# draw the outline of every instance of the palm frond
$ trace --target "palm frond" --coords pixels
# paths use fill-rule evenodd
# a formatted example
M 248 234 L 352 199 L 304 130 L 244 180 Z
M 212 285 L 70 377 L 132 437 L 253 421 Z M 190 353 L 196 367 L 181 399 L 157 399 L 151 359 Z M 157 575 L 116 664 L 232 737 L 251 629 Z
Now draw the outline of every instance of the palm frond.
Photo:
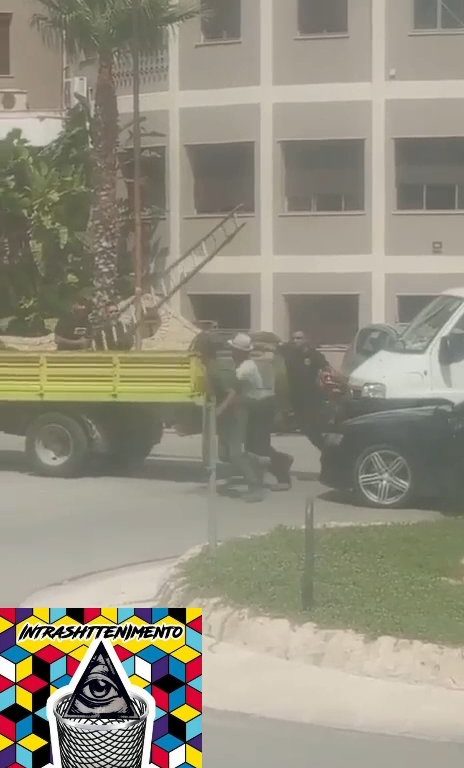
M 115 54 L 129 51 L 133 35 L 134 5 L 133 0 L 36 0 L 43 12 L 34 14 L 32 21 L 33 25 L 40 30 L 45 40 L 53 45 L 60 36 L 64 38 L 67 50 L 72 56 L 81 51 L 90 56 L 102 52 Z M 139 0 L 139 40 L 141 52 L 152 52 L 162 44 L 162 33 L 187 21 L 197 15 L 201 8 L 201 0 Z

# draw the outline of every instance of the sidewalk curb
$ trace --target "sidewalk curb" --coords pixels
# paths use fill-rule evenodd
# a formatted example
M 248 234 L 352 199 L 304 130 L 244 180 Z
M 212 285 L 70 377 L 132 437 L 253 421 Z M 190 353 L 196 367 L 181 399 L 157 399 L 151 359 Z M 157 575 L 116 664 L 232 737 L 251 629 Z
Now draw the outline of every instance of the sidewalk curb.
M 285 621 L 252 616 L 249 612 L 236 610 L 221 604 L 219 600 L 196 600 L 179 573 L 184 563 L 205 548 L 198 545 L 177 559 L 110 571 L 48 588 L 28 597 L 22 605 L 38 605 L 79 607 L 92 604 L 178 607 L 186 604 L 195 605 L 204 609 L 204 658 L 206 681 L 205 704 L 208 708 L 281 720 L 359 731 L 463 742 L 462 712 L 464 708 L 464 690 L 459 690 L 456 679 L 438 685 L 419 677 L 425 666 L 419 654 L 415 661 L 414 674 L 395 668 L 396 658 L 391 656 L 389 665 L 382 662 L 382 654 L 391 653 L 388 642 L 409 644 L 416 655 L 423 644 L 381 637 L 375 644 L 377 656 L 366 661 L 361 652 L 366 644 L 363 637 L 350 633 L 320 630 L 313 625 L 304 628 L 305 636 L 296 642 L 298 631 Z M 342 650 L 348 637 L 360 644 L 350 659 Z M 460 649 L 455 649 L 460 659 L 459 682 L 464 681 L 464 662 Z M 288 646 L 289 632 L 293 639 L 293 647 Z

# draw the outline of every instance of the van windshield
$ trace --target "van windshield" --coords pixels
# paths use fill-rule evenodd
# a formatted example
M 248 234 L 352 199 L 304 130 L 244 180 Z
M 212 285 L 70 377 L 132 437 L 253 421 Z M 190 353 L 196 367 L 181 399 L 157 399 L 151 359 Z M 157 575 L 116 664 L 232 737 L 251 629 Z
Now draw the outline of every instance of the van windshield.
M 394 343 L 394 351 L 402 353 L 423 353 L 428 347 L 442 329 L 462 305 L 464 300 L 457 297 L 447 295 L 443 295 L 438 297 L 423 309 L 402 333 L 400 338 Z

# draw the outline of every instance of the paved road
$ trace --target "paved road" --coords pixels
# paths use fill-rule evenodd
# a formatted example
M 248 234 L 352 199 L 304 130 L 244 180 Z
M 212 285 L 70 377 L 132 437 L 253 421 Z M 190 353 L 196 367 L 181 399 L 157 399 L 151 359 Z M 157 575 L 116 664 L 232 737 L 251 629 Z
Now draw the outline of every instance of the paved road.
M 341 731 L 254 718 L 208 711 L 205 718 L 205 764 L 225 768 L 254 768 L 259 765 L 268 768 L 294 768 L 384 768 L 396 766 L 402 768 L 462 768 L 464 757 L 464 744 L 453 744 Z
M 38 589 L 86 574 L 127 565 L 176 556 L 193 546 L 204 542 L 207 530 L 207 503 L 203 469 L 199 463 L 200 445 L 198 438 L 179 438 L 169 434 L 137 477 L 92 477 L 69 480 L 44 479 L 29 475 L 24 462 L 21 439 L 0 436 L 0 604 L 16 604 Z M 305 498 L 309 494 L 319 496 L 316 512 L 318 522 L 344 521 L 363 522 L 386 520 L 385 513 L 352 507 L 317 483 L 318 457 L 303 437 L 279 438 L 276 442 L 296 456 L 294 489 L 288 494 L 269 494 L 264 504 L 249 506 L 236 500 L 219 497 L 217 501 L 218 529 L 221 538 L 264 531 L 279 525 L 302 525 Z M 416 519 L 437 517 L 438 512 L 416 511 L 389 513 L 389 519 Z

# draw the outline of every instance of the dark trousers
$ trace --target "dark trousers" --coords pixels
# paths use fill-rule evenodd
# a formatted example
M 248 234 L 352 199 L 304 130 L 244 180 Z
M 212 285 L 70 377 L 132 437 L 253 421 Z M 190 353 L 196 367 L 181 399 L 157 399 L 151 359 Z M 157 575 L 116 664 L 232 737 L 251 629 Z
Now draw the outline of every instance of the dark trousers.
M 272 447 L 271 441 L 271 437 L 275 414 L 275 406 L 273 398 L 266 398 L 257 402 L 250 407 L 247 431 L 246 444 L 246 452 L 270 459 L 271 463 L 269 469 L 279 483 L 290 483 L 290 475 L 291 457 L 287 454 L 278 451 Z
M 329 419 L 328 409 L 328 404 L 323 401 L 317 401 L 312 404 L 298 409 L 295 412 L 297 423 L 300 430 L 315 447 L 321 450 L 323 446 L 323 435 Z

